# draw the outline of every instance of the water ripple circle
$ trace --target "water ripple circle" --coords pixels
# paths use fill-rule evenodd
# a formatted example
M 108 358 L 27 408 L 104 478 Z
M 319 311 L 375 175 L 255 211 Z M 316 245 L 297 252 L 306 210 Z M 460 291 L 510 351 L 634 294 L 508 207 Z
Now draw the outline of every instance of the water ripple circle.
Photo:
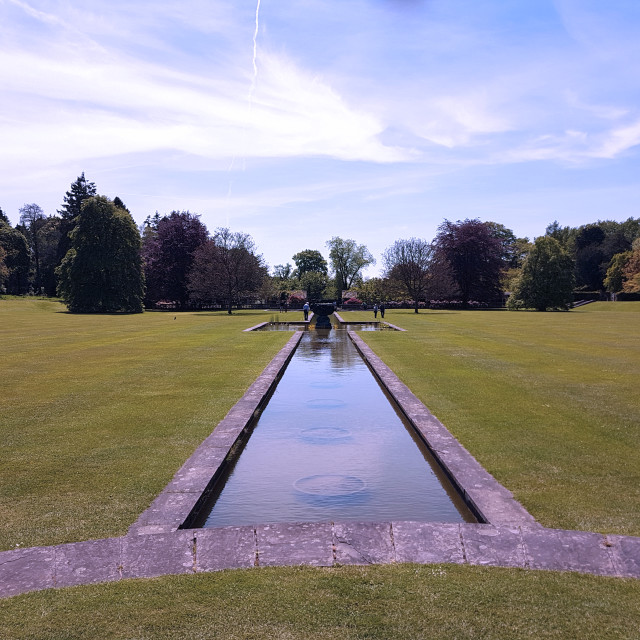
M 332 474 L 319 474 L 300 478 L 293 483 L 295 489 L 300 492 L 313 496 L 324 497 L 336 497 L 353 495 L 362 491 L 366 488 L 366 483 L 361 479 L 355 476 Z
M 340 408 L 346 406 L 346 402 L 342 400 L 331 398 L 317 398 L 306 401 L 307 406 L 311 408 L 327 409 Z
M 345 428 L 328 426 L 326 427 L 313 427 L 302 430 L 300 434 L 305 440 L 320 441 L 322 442 L 327 441 L 331 441 L 347 439 L 351 436 L 351 432 Z

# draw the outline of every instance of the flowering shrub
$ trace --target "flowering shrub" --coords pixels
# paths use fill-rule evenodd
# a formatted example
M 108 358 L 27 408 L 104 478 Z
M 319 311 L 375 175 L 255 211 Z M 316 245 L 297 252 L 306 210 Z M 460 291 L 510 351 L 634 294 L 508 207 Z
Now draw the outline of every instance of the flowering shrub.
M 288 306 L 295 307 L 302 306 L 306 300 L 306 296 L 299 294 L 291 294 L 288 299 Z
M 357 305 L 361 306 L 363 304 L 361 300 L 356 297 L 352 297 L 347 299 L 342 303 L 345 305 Z
M 463 308 L 463 303 L 459 300 L 431 300 L 428 306 L 432 309 L 459 309 Z M 468 302 L 467 307 L 472 309 L 487 308 L 489 304 L 482 302 L 472 300 Z

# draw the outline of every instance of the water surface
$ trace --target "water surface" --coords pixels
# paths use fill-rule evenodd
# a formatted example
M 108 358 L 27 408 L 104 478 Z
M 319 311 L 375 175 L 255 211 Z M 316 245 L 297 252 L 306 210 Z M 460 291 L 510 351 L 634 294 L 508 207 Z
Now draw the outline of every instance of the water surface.
M 307 330 L 274 393 L 258 420 L 241 454 L 218 484 L 210 502 L 212 510 L 203 518 L 205 527 L 283 522 L 415 520 L 437 522 L 475 521 L 452 487 L 444 488 L 442 472 L 375 378 L 343 329 L 317 330 Z

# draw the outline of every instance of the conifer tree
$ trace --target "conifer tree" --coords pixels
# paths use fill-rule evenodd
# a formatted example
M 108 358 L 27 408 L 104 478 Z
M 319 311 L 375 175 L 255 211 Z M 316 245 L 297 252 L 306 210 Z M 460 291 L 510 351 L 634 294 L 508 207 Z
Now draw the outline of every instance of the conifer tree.
M 144 279 L 142 270 L 140 234 L 129 212 L 115 206 L 107 197 L 97 196 L 88 199 L 84 202 L 74 228 L 70 235 L 71 247 L 56 272 L 59 278 L 58 293 L 63 299 L 71 312 L 86 313 L 101 313 L 118 312 L 137 313 L 142 312 L 142 301 L 144 293 Z

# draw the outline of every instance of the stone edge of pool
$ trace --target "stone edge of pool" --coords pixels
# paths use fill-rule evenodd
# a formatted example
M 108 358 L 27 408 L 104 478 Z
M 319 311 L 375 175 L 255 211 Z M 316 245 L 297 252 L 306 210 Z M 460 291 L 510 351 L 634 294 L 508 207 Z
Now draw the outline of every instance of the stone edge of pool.
M 267 399 L 285 369 L 303 334 L 296 332 L 213 431 L 185 463 L 162 492 L 123 537 L 11 550 L 0 552 L 0 598 L 31 591 L 172 574 L 199 573 L 226 569 L 292 565 L 329 566 L 411 562 L 423 564 L 448 563 L 590 573 L 603 576 L 640 578 L 640 537 L 635 537 L 543 528 L 466 450 L 360 338 L 352 331 L 348 334 L 380 381 L 389 391 L 455 485 L 486 524 L 452 524 L 409 522 L 356 523 L 352 522 L 297 523 L 199 529 L 186 528 L 224 468 L 228 454 Z

